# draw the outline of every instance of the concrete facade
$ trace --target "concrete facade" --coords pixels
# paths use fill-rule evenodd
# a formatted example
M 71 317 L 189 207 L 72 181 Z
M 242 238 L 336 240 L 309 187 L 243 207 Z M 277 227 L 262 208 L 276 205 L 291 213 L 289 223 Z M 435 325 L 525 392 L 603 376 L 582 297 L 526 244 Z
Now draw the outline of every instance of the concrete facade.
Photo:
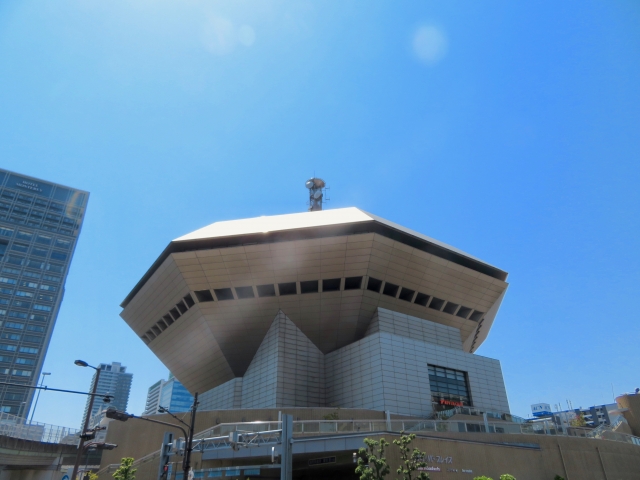
M 510 412 L 499 361 L 463 352 L 459 331 L 454 328 L 378 307 L 363 339 L 328 354 L 324 355 L 283 312 L 278 312 L 244 377 L 238 377 L 201 395 L 201 409 L 311 407 L 359 408 L 386 411 L 405 415 L 428 416 L 432 414 L 434 401 L 427 372 L 430 365 L 453 369 L 466 373 L 473 406 L 491 411 Z

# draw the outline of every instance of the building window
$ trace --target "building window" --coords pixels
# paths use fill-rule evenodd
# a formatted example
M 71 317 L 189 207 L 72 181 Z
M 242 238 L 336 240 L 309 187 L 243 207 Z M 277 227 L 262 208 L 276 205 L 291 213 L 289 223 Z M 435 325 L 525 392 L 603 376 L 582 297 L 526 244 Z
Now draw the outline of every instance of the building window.
M 471 406 L 467 377 L 465 372 L 437 366 L 428 365 L 429 382 L 432 395 L 432 402 L 436 403 L 442 409 L 447 409 L 453 406 Z

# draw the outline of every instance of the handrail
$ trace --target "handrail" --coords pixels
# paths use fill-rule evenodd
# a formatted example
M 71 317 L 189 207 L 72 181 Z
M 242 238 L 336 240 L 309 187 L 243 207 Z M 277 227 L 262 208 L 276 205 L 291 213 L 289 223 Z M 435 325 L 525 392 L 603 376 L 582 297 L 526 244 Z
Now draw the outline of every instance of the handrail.
M 377 420 L 315 420 L 293 421 L 293 432 L 294 436 L 321 434 L 376 433 L 387 432 L 398 433 L 402 432 L 421 433 L 483 433 L 526 434 L 564 436 L 588 437 L 592 429 L 579 428 L 559 429 L 551 422 L 527 423 L 455 420 L 418 419 L 412 420 L 394 420 L 388 421 L 379 419 Z M 274 421 L 255 421 L 251 422 L 225 423 L 219 424 L 204 430 L 194 436 L 194 440 L 225 435 L 235 431 L 252 432 L 267 430 L 277 430 L 282 422 Z M 640 437 L 614 432 L 606 437 L 597 437 L 598 440 L 620 441 L 626 443 L 630 443 L 640 446 Z M 159 457 L 160 451 L 158 450 L 136 460 L 132 466 L 141 465 Z M 96 473 L 104 473 L 113 466 L 108 465 Z M 488 425 L 489 431 L 485 430 Z
M 71 428 L 52 425 L 43 423 L 27 421 L 24 418 L 7 413 L 1 411 L 0 416 L 0 435 L 45 443 L 58 443 L 74 445 L 78 443 L 79 437 L 78 438 L 79 430 Z

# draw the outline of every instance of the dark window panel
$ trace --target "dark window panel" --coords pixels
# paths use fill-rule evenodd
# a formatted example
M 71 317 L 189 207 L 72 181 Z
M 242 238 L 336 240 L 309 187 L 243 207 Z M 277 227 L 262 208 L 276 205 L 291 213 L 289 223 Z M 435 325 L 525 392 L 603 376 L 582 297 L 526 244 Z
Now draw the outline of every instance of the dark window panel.
M 279 292 L 281 296 L 288 295 L 293 295 L 297 294 L 296 282 L 288 282 L 286 283 L 280 283 L 278 284 Z
M 272 297 L 276 296 L 274 284 L 268 284 L 266 285 L 259 285 L 256 287 L 258 294 L 259 297 Z
M 382 281 L 374 278 L 373 277 L 369 277 L 367 285 L 367 290 L 373 291 L 379 294 L 382 283 Z
M 349 277 L 345 278 L 344 290 L 348 290 L 361 289 L 362 281 L 363 276 L 358 276 L 360 277 Z
M 453 315 L 457 309 L 459 305 L 448 301 L 443 310 L 446 313 L 451 314 Z
M 301 294 L 311 293 L 315 293 L 319 291 L 319 284 L 318 280 L 313 280 L 315 281 L 302 281 L 300 282 L 300 286 Z
M 340 278 L 336 278 L 334 279 L 326 279 L 322 280 L 322 288 L 323 292 L 339 291 L 340 289 L 341 280 Z
M 214 289 L 215 294 L 218 300 L 220 301 L 229 300 L 234 300 L 233 293 L 231 289 L 232 288 L 223 288 L 219 289 Z
M 434 297 L 433 296 L 431 303 L 429 304 L 429 308 L 431 308 L 435 310 L 440 310 L 444 304 L 445 301 L 441 299 Z
M 253 298 L 255 297 L 252 286 L 244 286 L 242 287 L 235 287 L 236 293 L 238 298 L 241 299 L 246 299 Z
M 404 300 L 408 302 L 411 302 L 413 298 L 415 291 L 410 289 L 406 288 L 403 287 L 400 292 L 399 299 Z
M 214 300 L 213 296 L 210 291 L 211 290 L 203 290 L 199 291 L 195 291 L 196 298 L 200 303 L 207 302 L 213 302 Z
M 399 287 L 399 286 L 389 283 L 385 283 L 384 289 L 383 290 L 383 294 L 388 296 L 395 297 L 398 291 Z

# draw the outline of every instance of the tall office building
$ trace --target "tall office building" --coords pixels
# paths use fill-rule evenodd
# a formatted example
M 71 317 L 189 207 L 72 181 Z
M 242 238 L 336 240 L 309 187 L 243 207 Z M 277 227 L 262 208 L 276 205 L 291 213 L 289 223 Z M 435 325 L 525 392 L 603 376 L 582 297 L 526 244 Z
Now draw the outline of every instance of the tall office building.
M 96 397 L 90 413 L 90 418 L 94 416 L 107 408 L 112 407 L 122 411 L 126 411 L 130 392 L 133 374 L 126 372 L 126 367 L 117 362 L 113 362 L 110 364 L 105 364 L 101 363 L 98 368 L 100 369 L 100 376 L 96 391 L 100 395 L 104 395 L 108 394 L 112 396 L 110 403 L 104 403 L 100 396 Z M 90 398 L 88 396 L 83 417 L 82 424 L 83 425 L 89 409 Z M 93 376 L 89 391 L 93 389 L 97 376 L 97 371 Z
M 193 402 L 193 397 L 181 383 L 170 373 L 168 381 L 161 380 L 157 382 L 149 388 L 144 415 L 151 415 L 160 413 L 160 407 L 166 408 L 173 413 L 185 412 L 189 410 Z
M 0 169 L 0 380 L 34 386 L 38 380 L 63 296 L 65 282 L 82 224 L 88 199 L 89 193 Z M 0 385 L 0 411 L 23 416 L 29 412 L 34 391 L 28 388 Z
M 153 384 L 148 390 L 147 398 L 143 415 L 149 415 L 158 413 L 160 402 L 160 395 L 162 390 L 162 386 L 166 383 L 164 380 L 160 380 Z

